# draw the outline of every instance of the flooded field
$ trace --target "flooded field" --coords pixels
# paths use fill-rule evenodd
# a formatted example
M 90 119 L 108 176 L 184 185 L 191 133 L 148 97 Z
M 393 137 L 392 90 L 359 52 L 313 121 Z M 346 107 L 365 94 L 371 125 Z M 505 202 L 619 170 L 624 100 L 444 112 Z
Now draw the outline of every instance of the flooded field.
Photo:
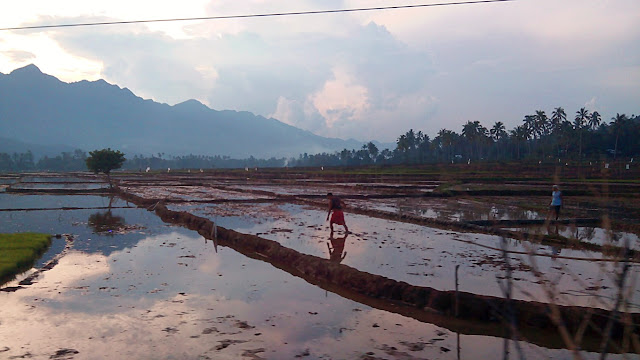
M 506 287 L 522 310 L 536 301 L 572 307 L 640 313 L 640 291 L 637 287 L 638 262 L 632 257 L 622 264 L 614 251 L 601 251 L 580 243 L 595 244 L 602 247 L 627 243 L 636 250 L 639 235 L 630 230 L 564 225 L 548 234 L 542 225 L 502 227 L 512 232 L 530 234 L 528 238 L 496 236 L 495 229 L 465 226 L 470 220 L 538 220 L 547 214 L 535 205 L 545 199 L 533 199 L 522 207 L 506 198 L 422 197 L 416 193 L 431 193 L 438 184 L 431 182 L 361 182 L 333 184 L 301 179 L 267 186 L 262 178 L 253 186 L 244 179 L 228 177 L 214 181 L 210 175 L 180 175 L 121 177 L 120 190 L 127 198 L 98 195 L 29 193 L 7 191 L 0 194 L 0 233 L 36 231 L 61 235 L 34 268 L 0 287 L 0 358 L 55 358 L 98 359 L 102 358 L 223 359 L 479 359 L 500 358 L 506 351 L 516 357 L 566 359 L 575 358 L 559 334 L 522 325 L 516 335 L 504 321 L 487 316 L 485 321 L 434 310 L 396 301 L 371 287 L 366 293 L 327 275 L 336 269 L 346 274 L 353 273 L 372 284 L 381 279 L 401 286 L 453 294 L 457 287 L 465 299 L 504 298 Z M 329 231 L 324 195 L 331 190 L 347 202 L 346 219 L 351 233 Z M 209 231 L 197 230 L 174 215 L 160 218 L 155 212 L 164 202 L 169 213 L 187 215 L 216 225 Z M 636 351 L 617 342 L 609 347 L 609 358 L 637 358 Z M 599 359 L 600 342 L 585 339 L 579 357 Z M 291 257 L 278 259 L 268 253 L 269 245 L 304 259 L 311 272 Z M 592 212 L 568 208 L 567 216 L 597 216 Z M 64 179 L 64 183 L 78 182 L 81 188 L 94 182 L 77 177 Z M 419 223 L 420 218 L 442 220 L 446 227 Z M 627 276 L 621 291 L 616 275 L 624 269 Z M 58 263 L 49 270 L 42 267 L 53 258 Z M 52 184 L 46 176 L 38 176 L 37 183 Z M 242 247 L 243 237 L 255 247 Z
M 337 233 L 332 236 L 328 235 L 324 211 L 309 206 L 267 203 L 245 203 L 232 205 L 196 206 L 178 205 L 175 209 L 206 217 L 223 227 L 277 241 L 284 246 L 305 254 L 332 259 L 360 270 L 416 285 L 432 287 L 441 290 L 454 290 L 454 267 L 459 266 L 460 290 L 483 295 L 502 296 L 496 277 L 486 275 L 504 272 L 504 265 L 501 260 L 501 237 L 491 235 L 445 231 L 428 227 L 353 214 L 349 218 L 349 228 L 353 234 Z M 584 250 L 562 249 L 560 247 L 533 245 L 510 239 L 506 244 L 507 250 L 522 254 L 531 251 L 537 258 L 538 267 L 563 289 L 563 296 L 554 299 L 557 304 L 586 306 L 594 302 L 588 291 L 583 291 L 585 284 L 589 288 L 597 287 L 599 307 L 610 308 L 615 289 L 612 278 L 608 276 L 614 269 L 615 262 L 599 261 L 595 267 L 590 264 L 593 259 L 603 260 L 602 254 Z M 544 283 L 530 272 L 528 255 L 513 256 L 515 268 L 513 275 L 516 280 L 514 298 L 526 300 L 544 300 Z M 640 301 L 640 289 L 634 289 L 633 303 Z M 340 243 L 340 254 L 329 254 L 336 243 Z

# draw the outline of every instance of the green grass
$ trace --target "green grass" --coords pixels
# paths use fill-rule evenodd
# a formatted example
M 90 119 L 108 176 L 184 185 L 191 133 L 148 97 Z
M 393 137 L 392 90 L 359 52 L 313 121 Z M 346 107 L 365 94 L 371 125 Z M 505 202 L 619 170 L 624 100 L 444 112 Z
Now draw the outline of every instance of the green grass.
M 5 283 L 12 279 L 18 274 L 29 269 L 33 265 L 37 258 L 43 254 L 47 250 L 51 243 L 51 236 L 47 234 L 31 233 L 15 233 L 13 234 L 0 234 L 0 285 Z

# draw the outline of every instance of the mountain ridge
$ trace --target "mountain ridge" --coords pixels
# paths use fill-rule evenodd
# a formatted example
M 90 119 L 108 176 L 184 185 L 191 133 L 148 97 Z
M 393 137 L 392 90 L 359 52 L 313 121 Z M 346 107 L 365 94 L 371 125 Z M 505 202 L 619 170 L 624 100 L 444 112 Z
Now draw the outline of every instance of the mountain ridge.
M 360 148 L 364 143 L 352 139 L 346 140 L 322 137 L 274 119 L 256 115 L 247 111 L 223 110 L 213 110 L 193 98 L 174 105 L 170 105 L 139 97 L 130 90 L 108 82 L 102 79 L 94 81 L 84 80 L 68 83 L 41 72 L 37 66 L 31 64 L 6 74 L 0 73 L 0 93 L 4 94 L 0 99 L 0 136 L 24 143 L 31 143 L 43 146 L 59 144 L 88 151 L 99 148 L 119 149 L 125 153 L 146 155 L 160 153 L 175 155 L 218 155 L 244 158 L 294 157 L 306 152 L 310 154 Z

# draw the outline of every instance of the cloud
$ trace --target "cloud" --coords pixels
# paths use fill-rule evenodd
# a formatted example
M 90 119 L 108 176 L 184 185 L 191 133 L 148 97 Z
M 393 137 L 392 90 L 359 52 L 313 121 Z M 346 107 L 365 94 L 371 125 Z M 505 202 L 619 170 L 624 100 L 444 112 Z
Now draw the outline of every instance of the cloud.
M 26 51 L 15 50 L 11 50 L 4 53 L 5 56 L 9 57 L 12 61 L 20 63 L 23 63 L 31 61 L 36 57 L 32 52 Z
M 538 1 L 333 14 L 84 28 L 3 37 L 0 69 L 8 70 L 8 63 L 18 63 L 20 51 L 34 53 L 34 60 L 43 71 L 70 79 L 75 76 L 103 77 L 141 96 L 172 104 L 195 98 L 216 109 L 245 110 L 274 118 L 321 135 L 368 140 L 392 141 L 412 127 L 433 135 L 443 127 L 459 132 L 465 121 L 478 120 L 486 126 L 502 120 L 509 129 L 519 124 L 526 113 L 561 106 L 571 112 L 595 97 L 604 117 L 611 117 L 607 112 L 636 113 L 639 96 L 640 30 L 637 26 L 640 4 L 635 0 L 605 0 L 597 2 L 542 0 Z M 116 4 L 113 9 L 94 14 L 84 5 L 78 6 L 80 17 L 59 17 L 67 11 L 50 11 L 49 23 L 131 18 L 170 17 L 172 9 L 180 16 L 211 16 L 389 5 L 381 0 L 266 2 L 261 0 L 208 2 L 200 0 L 184 10 L 155 6 L 151 14 L 145 14 L 142 6 L 135 6 L 130 15 Z
M 427 54 L 409 48 L 397 40 L 383 27 L 371 23 L 360 27 L 348 36 L 294 34 L 285 39 L 246 32 L 178 40 L 159 32 L 152 32 L 139 26 L 136 31 L 115 29 L 99 33 L 84 31 L 57 34 L 56 39 L 66 49 L 77 55 L 102 61 L 104 77 L 145 97 L 172 104 L 191 98 L 197 99 L 217 109 L 246 110 L 280 119 L 285 122 L 322 135 L 345 138 L 352 137 L 364 140 L 362 128 L 382 125 L 389 120 L 382 116 L 406 101 L 404 97 L 420 99 L 429 98 L 429 94 L 420 94 L 428 77 L 432 72 Z M 397 134 L 391 134 L 382 140 L 394 140 Z M 406 119 L 413 120 L 424 114 L 417 114 Z
M 369 108 L 368 97 L 368 92 L 366 88 L 355 83 L 353 78 L 343 69 L 334 69 L 334 78 L 326 81 L 323 88 L 317 93 L 312 95 L 312 100 L 315 107 L 324 118 L 328 128 L 332 128 L 336 123 L 352 121 L 357 121 L 362 119 L 363 113 Z

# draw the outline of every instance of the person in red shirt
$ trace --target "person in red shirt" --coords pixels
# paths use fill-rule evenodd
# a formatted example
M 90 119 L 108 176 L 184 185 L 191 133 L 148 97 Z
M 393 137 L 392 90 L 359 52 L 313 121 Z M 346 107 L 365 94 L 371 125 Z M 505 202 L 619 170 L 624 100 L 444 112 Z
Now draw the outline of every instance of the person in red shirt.
M 330 224 L 331 234 L 334 231 L 333 224 L 341 225 L 344 226 L 346 234 L 350 233 L 346 224 L 344 217 L 343 208 L 345 205 L 343 201 L 339 197 L 335 196 L 331 193 L 327 193 L 327 197 L 329 201 L 328 204 L 328 208 L 327 221 L 330 217 Z

